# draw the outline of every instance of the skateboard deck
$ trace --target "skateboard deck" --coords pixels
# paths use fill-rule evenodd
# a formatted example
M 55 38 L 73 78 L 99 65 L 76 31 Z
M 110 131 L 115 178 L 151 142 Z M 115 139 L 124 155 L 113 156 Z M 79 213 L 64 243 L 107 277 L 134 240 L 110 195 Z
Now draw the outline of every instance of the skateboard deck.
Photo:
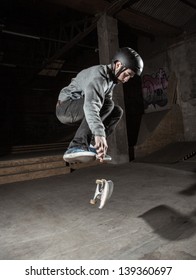
M 64 159 L 66 162 L 71 163 L 87 163 L 93 161 L 95 161 L 97 159 L 96 155 L 91 155 L 87 156 L 77 156 L 72 158 L 68 158 Z
M 96 154 L 92 153 L 91 155 L 74 155 L 73 153 L 73 156 L 68 157 L 70 158 L 63 158 L 66 162 L 71 163 L 86 163 L 98 160 L 99 162 L 99 160 Z M 111 161 L 111 158 L 106 158 L 102 160 L 104 161 L 102 162 L 107 162 Z
M 97 179 L 96 182 L 97 186 L 96 187 L 95 193 L 93 199 L 90 200 L 90 204 L 95 205 L 99 199 L 100 203 L 100 204 L 98 208 L 101 209 L 105 206 L 106 202 L 110 199 L 111 195 L 112 195 L 114 186 L 112 181 L 111 180 L 101 179 Z
M 63 157 L 64 161 L 68 162 L 69 163 L 86 163 L 92 161 L 94 161 L 96 158 L 96 153 L 89 151 L 77 151 L 79 152 L 71 153 L 65 153 Z

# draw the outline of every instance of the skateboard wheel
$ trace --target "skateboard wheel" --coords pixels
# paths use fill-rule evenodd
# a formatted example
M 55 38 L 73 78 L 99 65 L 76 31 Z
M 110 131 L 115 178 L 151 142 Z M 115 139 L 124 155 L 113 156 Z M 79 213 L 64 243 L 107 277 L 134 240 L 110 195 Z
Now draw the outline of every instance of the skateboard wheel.
M 90 202 L 90 204 L 95 205 L 96 204 L 96 200 L 95 199 L 91 199 Z
M 102 182 L 102 180 L 98 179 L 96 180 L 96 184 L 101 184 Z

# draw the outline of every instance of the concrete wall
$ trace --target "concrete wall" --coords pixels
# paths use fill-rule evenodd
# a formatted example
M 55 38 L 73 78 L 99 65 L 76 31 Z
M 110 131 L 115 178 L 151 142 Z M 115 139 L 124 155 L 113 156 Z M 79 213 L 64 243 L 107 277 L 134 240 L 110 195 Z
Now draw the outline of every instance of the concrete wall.
M 170 67 L 175 71 L 178 82 L 177 87 L 177 92 L 178 102 L 180 105 L 182 111 L 184 128 L 184 137 L 186 141 L 196 141 L 196 74 L 195 76 L 196 70 L 196 58 L 195 54 L 196 46 L 196 36 L 189 38 L 184 40 L 177 44 L 173 45 L 169 48 L 168 53 L 170 60 Z
M 186 38 L 174 43 L 171 39 L 160 38 L 152 39 L 143 37 L 139 38 L 138 45 L 139 51 L 142 55 L 145 63 L 144 71 L 142 77 L 142 86 L 145 110 L 145 113 L 142 118 L 137 144 L 135 148 L 135 157 L 144 156 L 161 148 L 170 143 L 177 141 L 196 141 L 196 91 L 195 87 L 196 83 L 195 72 L 196 64 L 195 57 L 196 37 Z M 159 118 L 160 111 L 168 110 L 172 113 L 167 113 L 163 118 Z M 154 129 L 146 129 L 149 125 L 149 118 L 151 122 L 150 126 Z M 161 127 L 163 129 L 157 129 Z
M 168 86 L 168 80 L 170 75 L 169 62 L 169 58 L 167 52 L 167 42 L 163 40 L 163 41 L 159 38 L 152 40 L 148 38 L 140 37 L 138 41 L 139 52 L 142 54 L 144 61 L 144 70 L 142 74 L 142 88 L 144 101 L 144 105 L 145 113 L 154 112 L 163 110 L 168 109 L 168 96 L 167 92 Z

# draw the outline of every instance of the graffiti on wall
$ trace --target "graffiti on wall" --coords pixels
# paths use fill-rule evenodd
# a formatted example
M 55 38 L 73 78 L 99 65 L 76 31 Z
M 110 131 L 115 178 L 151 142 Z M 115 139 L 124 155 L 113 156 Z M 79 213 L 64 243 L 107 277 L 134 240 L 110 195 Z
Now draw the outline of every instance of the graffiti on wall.
M 160 68 L 158 72 L 150 75 L 147 74 L 142 77 L 142 87 L 144 103 L 144 110 L 148 109 L 148 107 L 152 105 L 154 109 L 158 109 L 157 106 L 162 107 L 166 106 L 168 102 L 167 92 L 168 82 L 168 77 L 163 69 L 164 68 Z

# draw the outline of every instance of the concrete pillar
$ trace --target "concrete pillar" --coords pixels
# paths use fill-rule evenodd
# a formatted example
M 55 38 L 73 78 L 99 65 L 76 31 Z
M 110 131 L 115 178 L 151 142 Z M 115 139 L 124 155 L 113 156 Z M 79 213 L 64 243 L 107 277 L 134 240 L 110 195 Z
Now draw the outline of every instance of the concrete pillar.
M 125 109 L 124 102 L 123 85 L 118 85 L 114 90 L 113 101 L 117 104 L 123 108 L 124 112 L 123 118 L 118 125 L 114 133 L 108 138 L 108 142 L 109 146 L 108 152 L 112 157 L 114 163 L 124 163 L 129 162 L 128 144 L 126 124 Z M 119 47 L 118 37 L 118 33 L 117 20 L 107 15 L 103 15 L 98 22 L 97 26 L 98 36 L 99 50 L 99 54 L 100 64 L 110 64 L 113 56 Z
M 183 41 L 182 42 L 172 46 L 168 51 L 170 59 L 171 64 L 171 68 L 174 69 L 178 81 L 177 88 L 178 102 L 181 107 L 183 117 L 184 129 L 184 141 L 196 141 L 196 78 L 195 74 L 196 62 L 195 56 L 196 40 L 196 36 L 193 36 Z

